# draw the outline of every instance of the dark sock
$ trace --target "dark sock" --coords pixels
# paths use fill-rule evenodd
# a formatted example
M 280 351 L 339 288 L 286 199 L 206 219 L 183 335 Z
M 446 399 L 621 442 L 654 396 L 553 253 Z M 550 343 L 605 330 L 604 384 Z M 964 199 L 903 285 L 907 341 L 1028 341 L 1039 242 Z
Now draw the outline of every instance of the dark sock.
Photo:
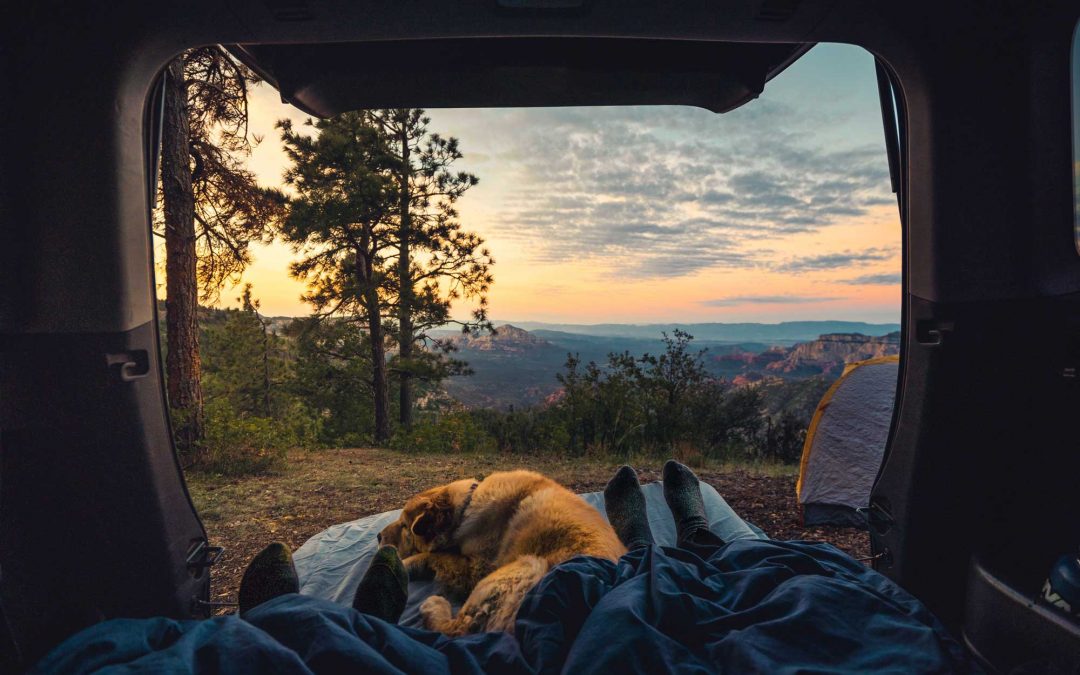
M 664 497 L 675 520 L 678 544 L 692 542 L 699 531 L 708 530 L 708 523 L 697 477 L 689 468 L 673 460 L 669 460 L 664 466 L 662 472 Z
M 241 615 L 256 606 L 278 596 L 299 591 L 298 577 L 293 562 L 291 552 L 285 544 L 274 541 L 254 557 L 245 571 L 240 584 L 238 596 L 239 610 Z
M 358 586 L 353 599 L 353 607 L 359 611 L 392 623 L 396 624 L 405 608 L 408 594 L 408 575 L 394 546 L 382 546 L 376 552 Z
M 652 545 L 654 541 L 647 518 L 646 501 L 634 469 L 629 466 L 622 466 L 604 488 L 605 508 L 609 521 L 622 543 L 629 549 Z

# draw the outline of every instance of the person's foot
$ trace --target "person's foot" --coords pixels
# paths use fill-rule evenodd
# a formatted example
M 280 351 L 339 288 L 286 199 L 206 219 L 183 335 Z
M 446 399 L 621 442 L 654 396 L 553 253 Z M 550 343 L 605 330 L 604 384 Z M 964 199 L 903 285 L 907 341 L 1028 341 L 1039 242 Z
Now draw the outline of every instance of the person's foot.
M 647 518 L 646 501 L 634 469 L 629 466 L 622 466 L 604 488 L 605 508 L 609 521 L 622 543 L 629 549 L 652 545 L 654 541 Z
M 679 544 L 693 540 L 695 534 L 701 531 L 708 531 L 708 524 L 698 479 L 691 469 L 674 460 L 669 460 L 663 467 L 662 473 L 664 497 L 674 518 L 676 526 L 677 540 Z
M 376 552 L 358 586 L 353 599 L 353 608 L 391 623 L 396 624 L 405 608 L 407 599 L 409 577 L 395 547 L 391 546 L 382 546 Z
M 283 543 L 273 542 L 254 557 L 245 571 L 240 584 L 238 596 L 239 610 L 241 615 L 258 605 L 278 596 L 299 591 L 299 581 L 289 548 Z

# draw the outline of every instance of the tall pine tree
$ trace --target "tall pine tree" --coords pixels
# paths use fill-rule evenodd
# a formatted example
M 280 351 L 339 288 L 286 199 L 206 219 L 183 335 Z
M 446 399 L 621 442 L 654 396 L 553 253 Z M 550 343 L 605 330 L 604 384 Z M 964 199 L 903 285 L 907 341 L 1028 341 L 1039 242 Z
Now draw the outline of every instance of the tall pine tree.
M 366 113 L 370 123 L 381 131 L 387 149 L 391 156 L 387 164 L 396 190 L 396 274 L 391 281 L 395 286 L 398 356 L 394 366 L 399 379 L 399 423 L 407 429 L 412 423 L 415 378 L 438 379 L 452 372 L 461 363 L 442 358 L 451 348 L 448 342 L 432 339 L 429 330 L 451 323 L 458 323 L 465 332 L 493 328 L 487 316 L 487 293 L 493 281 L 491 270 L 494 260 L 478 234 L 463 230 L 455 204 L 479 179 L 473 174 L 452 171 L 452 165 L 463 156 L 456 138 L 445 138 L 429 130 L 430 119 L 421 108 L 372 110 Z M 469 320 L 454 320 L 450 313 L 453 302 L 464 298 L 477 300 L 477 306 Z M 421 345 L 433 346 L 435 351 L 416 349 Z
M 393 328 L 399 352 L 391 363 L 399 383 L 399 424 L 409 427 L 415 400 L 414 380 L 437 381 L 450 374 L 464 372 L 464 363 L 448 358 L 450 342 L 431 338 L 431 329 L 456 322 L 467 332 L 492 327 L 487 318 L 487 293 L 493 281 L 491 267 L 495 263 L 479 235 L 463 230 L 454 204 L 478 180 L 474 175 L 449 169 L 462 156 L 456 140 L 428 132 L 429 119 L 418 109 L 394 109 L 347 113 L 331 120 L 309 121 L 313 134 L 296 131 L 287 119 L 279 122 L 286 151 L 293 163 L 284 179 L 296 192 L 280 232 L 304 257 L 292 266 L 294 276 L 308 280 L 307 300 L 319 316 L 364 321 L 369 331 L 377 442 L 387 439 L 390 433 L 385 328 Z M 468 320 L 455 320 L 451 315 L 452 304 L 459 299 L 474 299 L 478 305 Z
M 303 298 L 313 306 L 316 317 L 338 321 L 359 321 L 365 323 L 369 334 L 371 373 L 370 386 L 373 393 L 376 443 L 383 443 L 391 436 L 383 320 L 390 308 L 388 254 L 394 245 L 392 220 L 395 195 L 386 162 L 389 158 L 378 130 L 368 124 L 363 113 L 347 113 L 332 119 L 307 122 L 316 133 L 312 135 L 294 130 L 290 120 L 279 121 L 283 144 L 291 163 L 284 180 L 296 193 L 281 224 L 281 233 L 303 257 L 290 268 L 294 277 L 308 280 L 308 291 Z
M 188 50 L 167 65 L 162 146 L 161 187 L 163 208 L 160 225 L 165 247 L 167 354 L 166 359 L 167 390 L 170 407 L 174 410 L 178 444 L 182 453 L 195 452 L 203 435 L 203 399 L 199 345 L 198 301 L 213 301 L 225 280 L 237 278 L 250 261 L 249 242 L 261 240 L 268 232 L 267 226 L 280 215 L 283 203 L 280 193 L 259 187 L 253 173 L 244 168 L 243 159 L 251 152 L 252 140 L 248 130 L 248 90 L 255 76 L 215 45 Z

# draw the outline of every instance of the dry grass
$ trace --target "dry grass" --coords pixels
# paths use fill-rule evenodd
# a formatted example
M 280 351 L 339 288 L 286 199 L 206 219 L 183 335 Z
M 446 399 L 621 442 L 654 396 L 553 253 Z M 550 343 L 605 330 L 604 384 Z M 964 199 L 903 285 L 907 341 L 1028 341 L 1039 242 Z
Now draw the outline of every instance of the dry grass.
M 241 478 L 228 478 L 198 473 L 187 476 L 188 485 L 213 544 L 226 546 L 226 556 L 214 571 L 212 598 L 219 601 L 234 599 L 239 579 L 249 559 L 270 541 L 280 540 L 295 548 L 330 525 L 401 507 L 406 498 L 424 489 L 458 478 L 483 475 L 499 470 L 526 468 L 543 472 L 577 492 L 599 491 L 622 462 L 610 459 L 497 455 L 417 455 L 381 449 L 339 449 L 290 452 L 287 469 L 276 475 Z M 739 514 L 761 527 L 771 537 L 783 539 L 816 539 L 828 541 L 858 557 L 869 555 L 868 535 L 860 531 L 838 528 L 801 528 L 794 492 L 796 467 L 713 465 L 707 462 L 694 469 L 703 480 L 713 485 Z M 659 479 L 660 460 L 630 458 L 645 482 Z

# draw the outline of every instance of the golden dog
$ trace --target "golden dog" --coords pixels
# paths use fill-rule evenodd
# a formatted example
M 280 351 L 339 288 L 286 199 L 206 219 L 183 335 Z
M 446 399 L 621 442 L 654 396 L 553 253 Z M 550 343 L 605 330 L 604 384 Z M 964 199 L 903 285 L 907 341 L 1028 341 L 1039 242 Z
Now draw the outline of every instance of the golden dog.
M 446 597 L 432 596 L 421 605 L 420 612 L 426 627 L 450 635 L 489 631 L 512 631 L 519 607 L 526 593 L 555 565 L 579 554 L 617 560 L 626 550 L 609 524 L 594 507 L 551 479 L 532 471 L 495 472 L 480 482 L 465 479 L 426 491 L 408 500 L 399 519 L 382 530 L 378 537 L 381 544 L 396 546 L 411 579 L 434 576 L 452 596 L 467 597 L 456 617 Z

